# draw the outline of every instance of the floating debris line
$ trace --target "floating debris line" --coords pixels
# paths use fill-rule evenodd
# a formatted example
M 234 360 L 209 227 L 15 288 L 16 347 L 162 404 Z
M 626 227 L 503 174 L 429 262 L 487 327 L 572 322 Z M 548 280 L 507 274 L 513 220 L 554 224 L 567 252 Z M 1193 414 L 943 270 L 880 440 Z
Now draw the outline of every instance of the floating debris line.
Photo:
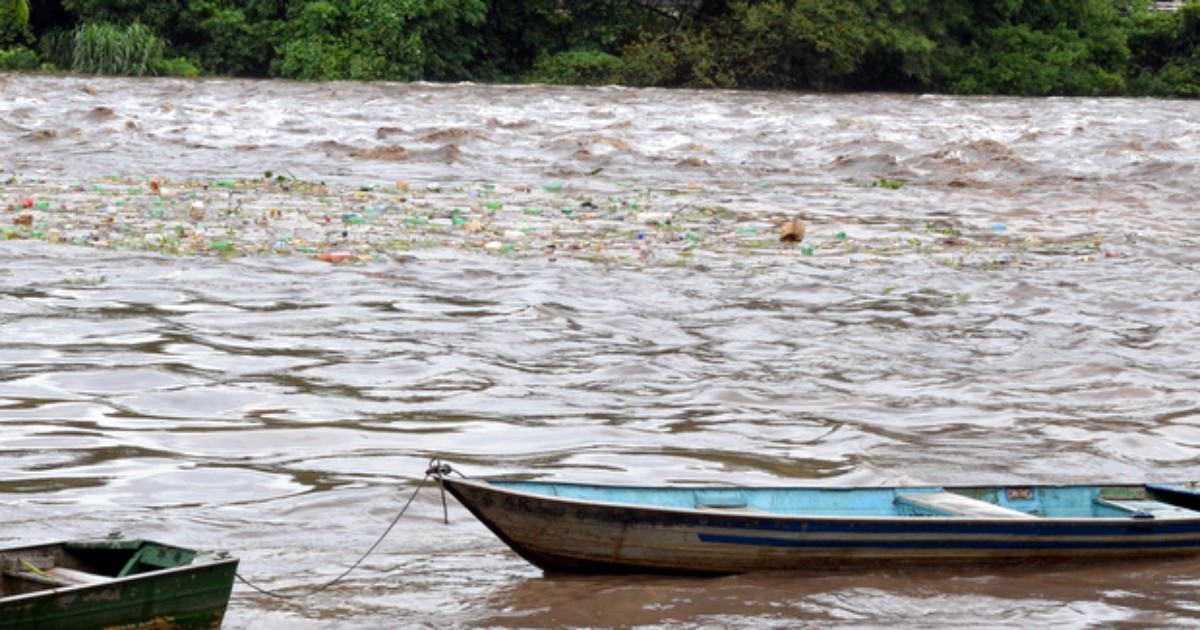
M 192 181 L 112 177 L 63 186 L 12 177 L 2 184 L 0 231 L 4 239 L 32 239 L 118 251 L 148 251 L 179 255 L 250 256 L 298 255 L 342 265 L 408 257 L 412 251 L 445 248 L 512 258 L 575 259 L 633 267 L 740 267 L 764 258 L 797 257 L 810 264 L 892 264 L 922 260 L 952 267 L 998 269 L 1122 258 L 1122 251 L 1097 234 L 1076 234 L 1067 238 L 1018 233 L 1002 223 L 966 227 L 916 219 L 910 224 L 834 222 L 828 209 L 815 218 L 797 210 L 694 185 L 671 189 L 646 188 L 629 182 L 607 182 L 599 186 L 576 186 L 555 180 L 538 186 L 483 183 L 456 185 L 332 185 L 301 181 L 267 172 L 262 178 Z

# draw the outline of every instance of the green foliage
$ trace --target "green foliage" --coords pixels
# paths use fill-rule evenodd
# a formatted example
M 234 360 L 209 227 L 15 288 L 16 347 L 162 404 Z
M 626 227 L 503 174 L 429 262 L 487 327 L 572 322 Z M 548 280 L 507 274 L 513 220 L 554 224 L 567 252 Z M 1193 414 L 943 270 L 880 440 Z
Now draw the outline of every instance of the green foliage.
M 472 67 L 481 56 L 484 48 L 479 32 L 486 22 L 488 13 L 488 0 L 439 0 L 434 2 L 416 3 L 424 6 L 424 10 L 416 14 L 411 22 L 419 35 L 420 78 L 424 80 L 462 80 L 472 78 Z
M 0 0 L 0 45 L 10 44 L 25 41 L 29 36 L 30 5 L 28 0 Z
M 284 43 L 277 49 L 277 56 L 271 71 L 277 76 L 302 80 L 364 80 L 383 79 L 412 80 L 419 75 L 415 60 L 419 47 L 413 33 L 407 32 L 393 5 L 404 3 L 388 2 L 362 7 L 359 3 L 342 0 L 319 0 L 291 6 Z M 398 17 L 383 23 L 377 29 L 371 28 L 378 18 Z M 382 11 L 372 11 L 372 6 L 378 7 Z
M 1160 86 L 1156 91 L 1165 96 L 1177 96 L 1193 98 L 1200 98 L 1200 50 L 1195 50 L 1189 57 L 1174 60 L 1162 69 L 1157 78 Z
M 154 65 L 156 75 L 185 78 L 193 78 L 201 75 L 201 71 L 190 59 L 183 57 L 178 57 L 170 59 L 164 59 L 157 61 Z
M 529 76 L 530 81 L 554 84 L 599 85 L 620 83 L 625 74 L 625 64 L 621 58 L 606 53 L 588 52 L 568 52 L 555 55 L 536 64 Z
M 158 63 L 162 61 L 165 44 L 149 27 L 138 23 L 123 27 L 105 23 L 82 25 L 73 32 L 70 70 L 81 73 L 140 76 L 154 74 Z
M 292 5 L 271 72 L 277 76 L 305 80 L 411 80 L 427 78 L 430 74 L 437 78 L 452 78 L 456 72 L 464 72 L 463 62 L 470 50 L 470 42 L 463 39 L 462 32 L 482 23 L 486 15 L 486 7 L 482 0 L 440 0 L 423 2 L 418 0 L 315 0 Z
M 82 24 L 100 23 L 125 24 L 140 23 L 145 25 L 157 34 L 168 37 L 173 34 L 173 26 L 186 7 L 187 0 L 61 0 L 63 7 L 78 18 Z
M 285 0 L 61 0 L 63 6 L 83 24 L 108 23 L 122 25 L 140 23 L 150 27 L 162 40 L 171 42 L 171 54 L 179 54 L 198 61 L 207 72 L 219 74 L 265 74 L 273 55 L 274 35 L 285 17 L 283 6 L 293 3 Z
M 1200 5 L 1193 4 L 1176 13 L 1164 13 L 1136 16 L 1129 37 L 1133 68 L 1130 84 L 1134 93 L 1164 97 L 1179 96 L 1195 98 L 1200 96 Z
M 618 50 L 636 39 L 642 29 L 658 27 L 661 16 L 648 9 L 647 3 L 636 0 L 561 0 L 554 2 L 540 0 L 541 10 L 554 23 L 558 25 L 560 49 L 609 51 Z
M 744 46 L 752 63 L 742 67 L 740 83 L 770 87 L 835 89 L 841 87 L 845 77 L 857 71 L 867 53 L 871 40 L 873 2 L 848 2 L 836 0 L 769 0 L 755 3 L 739 2 L 734 5 L 735 18 L 741 27 L 737 41 Z
M 862 63 L 850 78 L 850 86 L 859 89 L 878 89 L 908 91 L 940 91 L 958 69 L 964 47 L 971 45 L 980 32 L 1002 21 L 998 10 L 1003 10 L 1004 3 L 977 3 L 972 0 L 944 0 L 937 2 L 922 0 L 879 0 L 872 16 L 871 39 Z
M 938 57 L 938 44 L 925 35 L 903 26 L 895 27 L 873 27 L 869 44 L 857 69 L 849 75 L 847 81 L 850 87 L 907 91 L 927 91 L 933 87 Z
M 638 87 L 657 86 L 674 84 L 677 76 L 678 59 L 674 50 L 665 43 L 666 37 L 636 41 L 624 47 L 621 56 L 624 65 L 623 84 Z
M 0 70 L 11 71 L 30 71 L 39 69 L 41 62 L 37 53 L 26 47 L 18 46 L 5 49 L 0 49 Z
M 73 51 L 74 32 L 65 30 L 55 30 L 41 35 L 38 40 L 38 49 L 44 59 L 57 68 L 70 68 Z
M 634 43 L 670 33 L 675 23 L 668 14 L 654 10 L 653 3 L 642 0 L 527 0 L 516 2 L 489 0 L 486 21 L 477 36 L 473 35 L 468 38 L 476 45 L 476 55 L 471 61 L 474 74 L 478 76 L 520 76 L 529 71 L 534 64 L 559 54 L 578 51 L 595 51 L 625 57 L 624 49 Z
M 894 190 L 902 188 L 905 184 L 904 180 L 884 178 L 880 178 L 872 182 L 871 186 L 874 187 Z
M 1184 40 L 1181 16 L 1175 13 L 1162 12 L 1143 14 L 1136 17 L 1131 21 L 1128 38 L 1136 71 L 1156 73 L 1169 63 L 1174 57 L 1186 51 L 1187 46 Z
M 236 75 L 256 71 L 261 73 L 266 67 L 265 60 L 269 59 L 272 52 L 270 33 L 272 23 L 268 20 L 258 20 L 240 6 L 232 6 L 225 0 L 202 0 L 189 3 L 180 21 L 179 30 L 176 41 L 187 47 L 200 64 L 210 72 L 223 75 Z
M 1034 25 L 1051 19 L 1045 15 L 1037 14 L 1017 23 L 996 27 L 982 32 L 963 61 L 950 85 L 951 90 L 959 93 L 988 94 L 998 93 L 1031 96 L 1054 95 L 1112 95 L 1126 92 L 1125 78 L 1131 54 L 1111 4 L 1097 0 L 1083 0 L 1076 3 L 1070 20 L 1048 30 L 1038 30 Z
M 746 87 L 792 89 L 839 89 L 847 86 L 868 57 L 876 37 L 872 13 L 877 7 L 874 2 L 845 3 L 834 0 L 767 0 L 756 2 L 741 0 L 728 4 L 728 10 L 686 32 L 674 32 L 666 36 L 643 37 L 623 50 L 628 75 L 635 79 L 649 77 L 660 84 L 699 87 Z M 932 45 L 919 42 L 912 50 L 930 50 Z M 641 80 L 637 84 L 656 84 L 650 80 Z
M 1177 97 L 1200 98 L 1200 49 L 1195 49 L 1187 56 L 1172 59 L 1153 72 L 1144 70 L 1135 75 L 1130 81 L 1131 91 L 1138 94 L 1160 97 Z
M 724 16 L 698 26 L 696 31 L 674 31 L 658 37 L 645 36 L 627 46 L 623 53 L 627 80 L 636 85 L 655 85 L 673 87 L 711 88 L 739 88 L 739 62 L 748 63 L 743 41 L 737 39 L 738 26 L 732 16 Z
M 0 46 L 36 43 L 42 58 L 59 67 L 92 72 L 274 76 L 306 80 L 534 80 L 555 83 L 618 83 L 641 86 L 953 92 L 975 94 L 1200 96 L 1200 2 L 1173 13 L 1150 12 L 1151 0 L 745 0 L 253 0 L 60 0 L 40 4 L 24 0 L 0 0 Z

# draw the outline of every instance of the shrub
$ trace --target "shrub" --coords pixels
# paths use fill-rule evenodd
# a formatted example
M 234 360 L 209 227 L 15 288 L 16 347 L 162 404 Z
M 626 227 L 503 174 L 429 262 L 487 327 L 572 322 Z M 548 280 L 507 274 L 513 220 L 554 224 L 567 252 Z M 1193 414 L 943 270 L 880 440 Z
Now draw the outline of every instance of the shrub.
M 164 59 L 157 61 L 154 65 L 156 74 L 163 76 L 189 78 L 200 76 L 201 70 L 189 59 L 185 57 L 177 57 L 172 59 Z
M 17 71 L 24 71 L 37 70 L 41 62 L 37 54 L 28 48 L 19 46 L 6 49 L 0 49 L 0 70 Z
M 677 80 L 677 56 L 665 39 L 637 41 L 627 46 L 622 52 L 622 59 L 624 63 L 623 78 L 624 84 L 638 87 L 668 85 L 674 84 Z
M 554 84 L 573 85 L 593 85 L 616 84 L 621 82 L 625 68 L 624 63 L 620 58 L 606 53 L 577 51 L 561 53 L 542 60 L 535 64 L 529 77 L 530 81 Z

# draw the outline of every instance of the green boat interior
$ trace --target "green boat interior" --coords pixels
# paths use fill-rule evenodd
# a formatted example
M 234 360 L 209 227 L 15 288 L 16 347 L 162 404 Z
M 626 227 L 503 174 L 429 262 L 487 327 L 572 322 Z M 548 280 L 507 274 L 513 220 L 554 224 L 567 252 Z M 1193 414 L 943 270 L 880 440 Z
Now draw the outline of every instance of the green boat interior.
M 83 585 L 89 585 L 190 564 L 197 554 L 193 551 L 146 541 L 121 539 L 117 540 L 89 541 L 32 547 L 0 553 L 0 596 L 9 596 Z

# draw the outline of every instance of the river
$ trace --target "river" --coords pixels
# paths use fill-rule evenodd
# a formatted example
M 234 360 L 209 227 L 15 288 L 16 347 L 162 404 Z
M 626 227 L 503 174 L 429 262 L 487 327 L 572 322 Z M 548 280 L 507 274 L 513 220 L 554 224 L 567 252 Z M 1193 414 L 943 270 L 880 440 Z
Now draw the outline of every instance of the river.
M 110 532 L 229 550 L 242 559 L 240 574 L 277 598 L 238 584 L 226 628 L 891 627 L 1177 627 L 1199 624 L 1200 560 L 1036 570 L 941 570 L 712 578 L 546 577 L 511 553 L 451 499 L 447 524 L 437 490 L 419 484 L 432 457 L 468 473 L 616 483 L 878 484 L 1183 480 L 1200 477 L 1200 282 L 1200 218 L 1194 207 L 1200 173 L 1200 119 L 1193 101 L 1029 99 L 410 84 L 302 83 L 0 75 L 0 165 L 9 181 L 0 209 L 32 186 L 66 186 L 103 177 L 255 178 L 267 171 L 350 185 L 403 181 L 436 186 L 560 182 L 607 191 L 633 185 L 668 202 L 804 216 L 816 256 L 767 249 L 741 258 L 726 251 L 705 265 L 637 266 L 426 249 L 356 265 L 332 265 L 304 256 L 178 256 L 21 240 L 0 240 L 0 541 L 12 544 Z M 320 591 L 377 541 L 415 493 L 416 498 L 374 553 L 344 579 Z M 956 250 L 904 246 L 930 238 L 966 241 Z

